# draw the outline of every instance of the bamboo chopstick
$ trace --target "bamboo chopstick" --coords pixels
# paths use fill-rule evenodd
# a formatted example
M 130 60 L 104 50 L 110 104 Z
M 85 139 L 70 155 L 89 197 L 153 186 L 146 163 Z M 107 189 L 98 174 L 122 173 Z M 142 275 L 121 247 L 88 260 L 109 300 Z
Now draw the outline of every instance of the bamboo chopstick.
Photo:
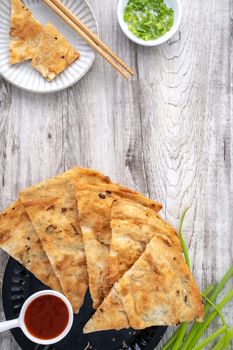
M 118 63 L 126 70 L 129 74 L 134 75 L 134 72 L 117 56 L 115 54 L 108 46 L 95 35 L 92 31 L 88 29 L 88 27 L 75 16 L 67 7 L 62 4 L 60 0 L 50 0 L 64 13 L 78 26 L 82 29 L 84 33 L 85 33 L 98 45 L 104 50 Z
M 84 40 L 92 47 L 109 63 L 120 73 L 127 79 L 129 79 L 129 74 L 133 75 L 133 71 L 122 61 L 114 54 L 110 48 L 109 48 L 93 33 L 80 21 L 62 4 L 61 4 L 59 0 L 43 0 L 50 8 L 78 33 L 83 40 Z M 127 73 L 121 68 L 122 66 L 127 72 Z M 69 12 L 69 16 L 67 15 Z M 65 7 L 65 12 L 64 10 Z M 81 27 L 80 25 L 81 22 Z

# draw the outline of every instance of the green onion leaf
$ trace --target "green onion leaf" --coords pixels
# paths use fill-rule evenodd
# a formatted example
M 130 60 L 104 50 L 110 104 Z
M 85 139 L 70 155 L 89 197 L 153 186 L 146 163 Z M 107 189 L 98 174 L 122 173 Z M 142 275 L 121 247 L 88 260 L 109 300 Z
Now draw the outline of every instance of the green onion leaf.
M 193 350 L 200 350 L 202 349 L 207 345 L 212 342 L 222 334 L 226 331 L 227 327 L 228 326 L 224 326 L 212 334 L 199 344 L 194 347 L 190 348 Z
M 124 20 L 128 25 L 128 29 L 134 34 L 138 37 L 144 40 L 154 40 L 162 36 L 172 28 L 174 21 L 174 12 L 172 8 L 167 7 L 163 0 L 129 0 L 125 8 L 124 13 Z

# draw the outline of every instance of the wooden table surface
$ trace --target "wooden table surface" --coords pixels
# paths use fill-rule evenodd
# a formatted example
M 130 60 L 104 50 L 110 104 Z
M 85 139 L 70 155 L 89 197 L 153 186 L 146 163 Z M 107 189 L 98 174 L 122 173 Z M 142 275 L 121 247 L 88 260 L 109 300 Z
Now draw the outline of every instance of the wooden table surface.
M 233 215 L 232 211 L 233 197 L 233 64 L 233 0 L 193 0 L 183 1 L 183 17 L 179 32 L 166 44 L 158 48 L 145 48 L 137 46 L 127 40 L 118 27 L 116 12 L 117 1 L 103 0 L 89 0 L 97 18 L 101 36 L 136 72 L 135 77 L 127 82 L 98 56 L 91 70 L 77 85 L 57 94 L 41 95 L 27 93 L 12 86 L 0 78 L 0 204 L 1 210 L 17 197 L 18 191 L 23 188 L 77 165 L 98 169 L 119 182 L 132 187 L 161 202 L 164 216 L 177 228 L 184 209 L 190 207 L 184 229 L 185 238 L 188 245 L 192 263 L 192 268 L 200 287 L 204 289 L 210 283 L 218 281 L 233 261 Z M 0 334 L 0 350 L 19 350 L 9 332 Z M 223 312 L 233 327 L 233 303 Z M 0 252 L 0 272 L 3 275 L 8 256 Z M 225 290 L 233 288 L 232 280 Z M 0 306 L 0 318 L 5 319 Z

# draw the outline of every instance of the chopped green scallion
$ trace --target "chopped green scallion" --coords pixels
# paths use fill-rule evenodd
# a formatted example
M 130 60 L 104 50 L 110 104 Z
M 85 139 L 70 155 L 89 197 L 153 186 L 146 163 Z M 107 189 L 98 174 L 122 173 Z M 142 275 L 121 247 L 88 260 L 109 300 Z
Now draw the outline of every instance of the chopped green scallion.
M 174 12 L 172 8 L 167 7 L 163 0 L 129 0 L 127 5 L 124 11 L 124 20 L 128 25 L 129 30 L 135 35 L 140 38 L 146 41 L 149 40 L 153 40 L 157 39 L 162 36 L 170 30 L 173 25 L 174 21 Z

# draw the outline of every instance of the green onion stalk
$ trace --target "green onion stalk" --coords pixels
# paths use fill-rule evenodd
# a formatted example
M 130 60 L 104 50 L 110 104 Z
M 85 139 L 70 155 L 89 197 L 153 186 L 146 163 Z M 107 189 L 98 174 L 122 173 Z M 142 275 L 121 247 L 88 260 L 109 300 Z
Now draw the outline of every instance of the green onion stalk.
M 220 350 L 224 349 L 228 350 L 230 342 L 233 338 L 233 328 L 230 330 L 220 310 L 233 298 L 233 290 L 228 293 L 217 306 L 214 302 L 226 284 L 233 275 L 233 265 L 223 277 L 215 288 L 212 284 L 201 294 L 206 301 L 204 308 L 205 319 L 203 323 L 199 323 L 195 322 L 187 335 L 187 323 L 182 323 L 162 349 L 163 350 L 200 350 L 210 343 L 214 341 L 219 337 L 223 335 L 213 349 L 214 350 Z M 203 341 L 197 345 L 197 343 L 205 331 L 218 314 L 222 322 L 223 326 L 209 336 Z M 184 254 L 184 258 L 189 268 L 190 268 L 190 261 L 186 244 L 184 240 L 182 231 L 184 219 L 187 213 L 188 209 L 186 209 L 181 219 L 179 233 Z M 215 310 L 209 313 L 211 307 Z
M 199 340 L 205 331 L 218 314 L 217 311 L 212 311 L 208 316 L 205 321 L 201 324 L 200 324 L 196 333 L 193 338 L 191 343 L 190 344 L 189 349 L 192 349 Z M 217 306 L 220 311 L 233 297 L 233 290 L 231 290 L 226 296 Z M 182 350 L 186 349 L 182 347 Z
M 202 349 L 207 345 L 212 342 L 222 334 L 226 332 L 227 326 L 225 325 L 218 330 L 212 334 L 203 341 L 197 345 L 193 347 L 190 348 L 193 350 L 200 350 Z
M 189 209 L 190 208 L 187 208 L 182 216 L 179 230 L 179 234 L 183 251 L 184 255 L 184 260 L 185 258 L 186 263 L 190 270 L 190 261 L 187 247 L 184 240 L 183 235 L 183 225 L 185 217 Z M 173 346 L 173 350 L 178 350 L 183 341 L 184 338 L 187 331 L 187 323 L 182 323 L 178 330 L 177 335 L 175 340 L 175 344 Z
M 213 350 L 220 350 L 224 349 L 224 347 L 226 348 L 225 340 L 223 336 L 219 341 L 213 348 Z M 227 337 L 229 342 L 233 339 L 233 328 L 232 328 L 230 329 L 229 329 L 227 333 Z M 228 344 L 229 346 L 229 343 Z
M 233 275 L 233 266 L 232 266 L 223 277 L 218 284 L 215 289 L 213 293 L 210 295 L 209 300 L 212 302 L 214 302 L 219 294 L 222 290 L 226 284 Z M 188 350 L 190 349 L 190 345 L 193 339 L 198 331 L 202 326 L 202 324 L 196 323 L 194 323 L 194 324 L 185 340 L 182 350 Z M 205 306 L 204 311 L 205 316 L 207 315 L 211 307 L 211 305 L 207 303 Z

